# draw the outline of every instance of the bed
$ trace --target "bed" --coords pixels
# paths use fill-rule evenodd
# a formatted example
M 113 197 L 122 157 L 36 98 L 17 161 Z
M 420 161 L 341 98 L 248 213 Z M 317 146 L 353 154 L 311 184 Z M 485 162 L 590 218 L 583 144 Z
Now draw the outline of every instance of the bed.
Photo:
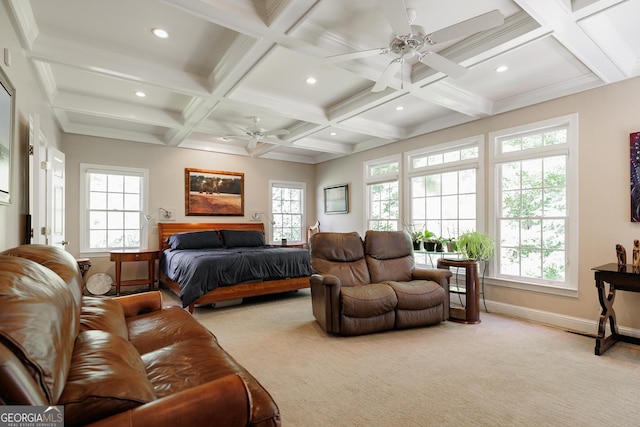
M 204 236 L 214 232 L 220 237 L 223 232 L 230 239 L 240 235 L 253 235 L 257 233 L 237 233 L 243 231 L 252 231 L 264 234 L 264 223 L 158 223 L 159 247 L 162 253 L 160 261 L 159 277 L 160 285 L 170 290 L 181 299 L 183 306 L 193 313 L 195 306 L 256 296 L 292 291 L 309 287 L 309 278 L 311 271 L 308 250 L 299 248 L 267 245 L 262 247 L 236 247 L 232 248 L 222 247 L 213 249 L 188 247 L 185 251 L 180 245 L 179 239 Z M 226 265 L 226 271 L 234 274 L 226 275 L 219 271 L 205 274 L 205 278 L 195 279 L 191 275 L 191 271 L 213 268 L 220 270 L 218 264 Z M 237 265 L 251 265 L 252 272 L 239 275 Z M 235 257 L 235 261 L 217 257 L 223 255 Z M 240 282 L 228 283 L 231 278 L 241 280 Z M 297 270 L 292 271 L 295 264 L 299 264 Z M 259 268 L 260 263 L 267 266 Z M 179 262 L 186 262 L 180 267 Z M 274 265 L 282 267 L 274 269 Z

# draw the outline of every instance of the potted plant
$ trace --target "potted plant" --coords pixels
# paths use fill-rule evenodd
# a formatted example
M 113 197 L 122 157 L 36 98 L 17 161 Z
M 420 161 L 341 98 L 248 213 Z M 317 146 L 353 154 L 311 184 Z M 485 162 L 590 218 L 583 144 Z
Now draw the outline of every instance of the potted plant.
M 446 239 L 443 237 L 438 237 L 435 239 L 436 243 L 435 251 L 438 252 L 444 252 L 444 250 L 446 243 Z
M 450 237 L 448 238 L 444 238 L 444 244 L 446 247 L 446 252 L 456 252 L 457 250 L 457 242 L 455 238 L 454 237 Z
M 482 232 L 475 231 L 462 234 L 458 239 L 458 248 L 466 258 L 479 261 L 482 260 L 487 260 L 493 257 L 494 251 L 494 240 L 487 234 Z
M 436 246 L 437 240 L 434 233 L 428 230 L 425 230 L 423 234 L 424 247 L 426 251 L 428 251 L 432 252 L 436 250 Z
M 410 234 L 413 244 L 413 249 L 415 250 L 419 250 L 423 239 L 423 235 L 424 235 L 422 231 L 411 231 Z

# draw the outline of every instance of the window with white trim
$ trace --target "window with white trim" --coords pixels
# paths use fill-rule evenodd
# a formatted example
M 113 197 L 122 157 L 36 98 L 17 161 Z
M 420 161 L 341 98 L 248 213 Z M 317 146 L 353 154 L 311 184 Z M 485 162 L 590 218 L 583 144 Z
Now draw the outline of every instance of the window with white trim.
M 272 242 L 279 242 L 283 239 L 295 242 L 300 242 L 306 239 L 304 231 L 305 225 L 305 203 L 306 183 L 300 182 L 270 181 L 270 208 L 272 223 Z
M 411 152 L 407 154 L 409 219 L 408 226 L 410 231 L 423 232 L 427 230 L 437 239 L 454 239 L 464 232 L 477 230 L 478 208 L 483 205 L 478 202 L 478 186 L 482 184 L 481 175 L 478 171 L 481 154 L 482 137 L 478 136 Z M 416 261 L 420 264 L 432 264 L 434 260 L 433 256 L 427 257 L 416 253 Z
M 143 220 L 146 209 L 146 201 L 148 174 L 147 169 L 140 169 L 84 164 L 80 164 L 80 226 L 81 252 L 86 253 L 106 252 L 116 250 L 145 248 L 147 235 Z
M 577 240 L 577 114 L 491 134 L 491 154 L 493 191 L 492 216 L 496 220 L 492 225 L 497 244 L 494 262 L 496 278 L 516 282 L 570 289 L 577 289 L 576 261 L 572 265 L 569 261 L 576 258 Z
M 400 218 L 400 188 L 401 158 L 399 155 L 381 159 L 365 162 L 366 207 L 366 218 L 367 230 L 388 231 L 399 230 Z

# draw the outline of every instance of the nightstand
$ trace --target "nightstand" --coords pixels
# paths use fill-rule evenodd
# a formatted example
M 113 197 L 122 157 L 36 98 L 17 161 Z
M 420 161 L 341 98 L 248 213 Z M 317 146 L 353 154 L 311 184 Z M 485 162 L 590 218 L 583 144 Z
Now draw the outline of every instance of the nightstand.
M 142 250 L 132 250 L 114 251 L 110 252 L 110 260 L 115 262 L 115 279 L 116 295 L 120 295 L 120 286 L 144 285 L 149 283 L 149 289 L 154 290 L 155 270 L 155 262 L 159 256 L 159 251 L 155 250 Z M 148 262 L 148 274 L 146 279 L 122 280 L 121 276 L 122 262 Z

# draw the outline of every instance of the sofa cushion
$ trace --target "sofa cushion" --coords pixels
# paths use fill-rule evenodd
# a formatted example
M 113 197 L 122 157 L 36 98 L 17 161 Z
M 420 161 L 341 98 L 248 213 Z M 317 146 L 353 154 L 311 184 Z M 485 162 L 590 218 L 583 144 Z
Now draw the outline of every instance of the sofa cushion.
M 192 249 L 215 248 L 222 248 L 223 244 L 219 237 L 218 232 L 214 230 L 208 230 L 204 231 L 194 232 L 177 233 L 172 235 L 167 238 L 167 242 L 171 249 Z
M 404 231 L 372 231 L 370 230 L 366 232 L 364 243 L 367 264 L 372 282 L 381 282 L 390 280 L 397 281 L 408 281 L 412 279 L 412 274 L 415 264 L 412 242 L 408 233 Z
M 215 339 L 212 333 L 193 318 L 191 314 L 177 306 L 175 306 L 135 316 L 127 317 L 126 320 L 128 328 L 129 340 L 135 346 L 139 353 L 143 355 L 157 349 L 165 347 L 180 341 L 187 340 L 193 338 L 208 340 L 213 337 Z
M 71 292 L 79 309 L 81 303 L 84 284 L 77 262 L 71 254 L 58 247 L 39 244 L 25 244 L 2 252 L 3 255 L 9 255 L 31 260 L 49 269 L 62 278 Z
M 445 298 L 445 293 L 444 288 L 437 283 L 432 281 L 418 280 L 406 282 L 387 282 L 394 290 L 398 299 L 397 309 L 419 310 L 429 308 L 442 304 Z
M 128 340 L 128 328 L 125 319 L 122 304 L 111 298 L 88 297 L 84 296 L 80 319 L 80 331 L 91 330 L 99 330 L 116 334 Z
M 71 368 L 66 385 L 58 403 L 65 406 L 65 421 L 68 426 L 84 425 L 133 408 L 156 399 L 152 385 L 147 377 L 144 364 L 138 352 L 127 340 L 116 334 L 94 330 L 79 333 L 73 353 Z
M 53 271 L 33 261 L 15 256 L 0 255 L 0 307 L 0 340 L 11 349 L 18 359 L 23 363 L 50 403 L 54 405 L 62 392 L 68 372 L 75 340 L 79 329 L 79 307 L 69 286 Z
M 146 354 L 142 355 L 149 379 L 153 385 L 158 398 L 175 394 L 202 384 L 234 374 L 238 375 L 245 381 L 251 397 L 250 409 L 252 426 L 263 426 L 280 425 L 273 420 L 279 419 L 279 411 L 277 406 L 270 395 L 261 384 L 223 349 L 212 335 L 207 339 L 197 337 L 178 341 L 173 344 Z M 199 323 L 192 318 L 192 325 Z
M 384 314 L 394 310 L 398 302 L 396 294 L 392 288 L 385 284 L 376 283 L 372 284 L 355 286 L 345 286 L 341 287 L 342 315 L 357 318 L 365 318 L 372 317 Z
M 354 285 L 369 284 L 371 279 L 365 259 L 363 242 L 360 236 L 357 232 L 346 233 L 324 232 L 320 232 L 311 236 L 310 241 L 312 272 L 316 274 L 328 275 L 328 274 L 336 276 L 342 283 Z

